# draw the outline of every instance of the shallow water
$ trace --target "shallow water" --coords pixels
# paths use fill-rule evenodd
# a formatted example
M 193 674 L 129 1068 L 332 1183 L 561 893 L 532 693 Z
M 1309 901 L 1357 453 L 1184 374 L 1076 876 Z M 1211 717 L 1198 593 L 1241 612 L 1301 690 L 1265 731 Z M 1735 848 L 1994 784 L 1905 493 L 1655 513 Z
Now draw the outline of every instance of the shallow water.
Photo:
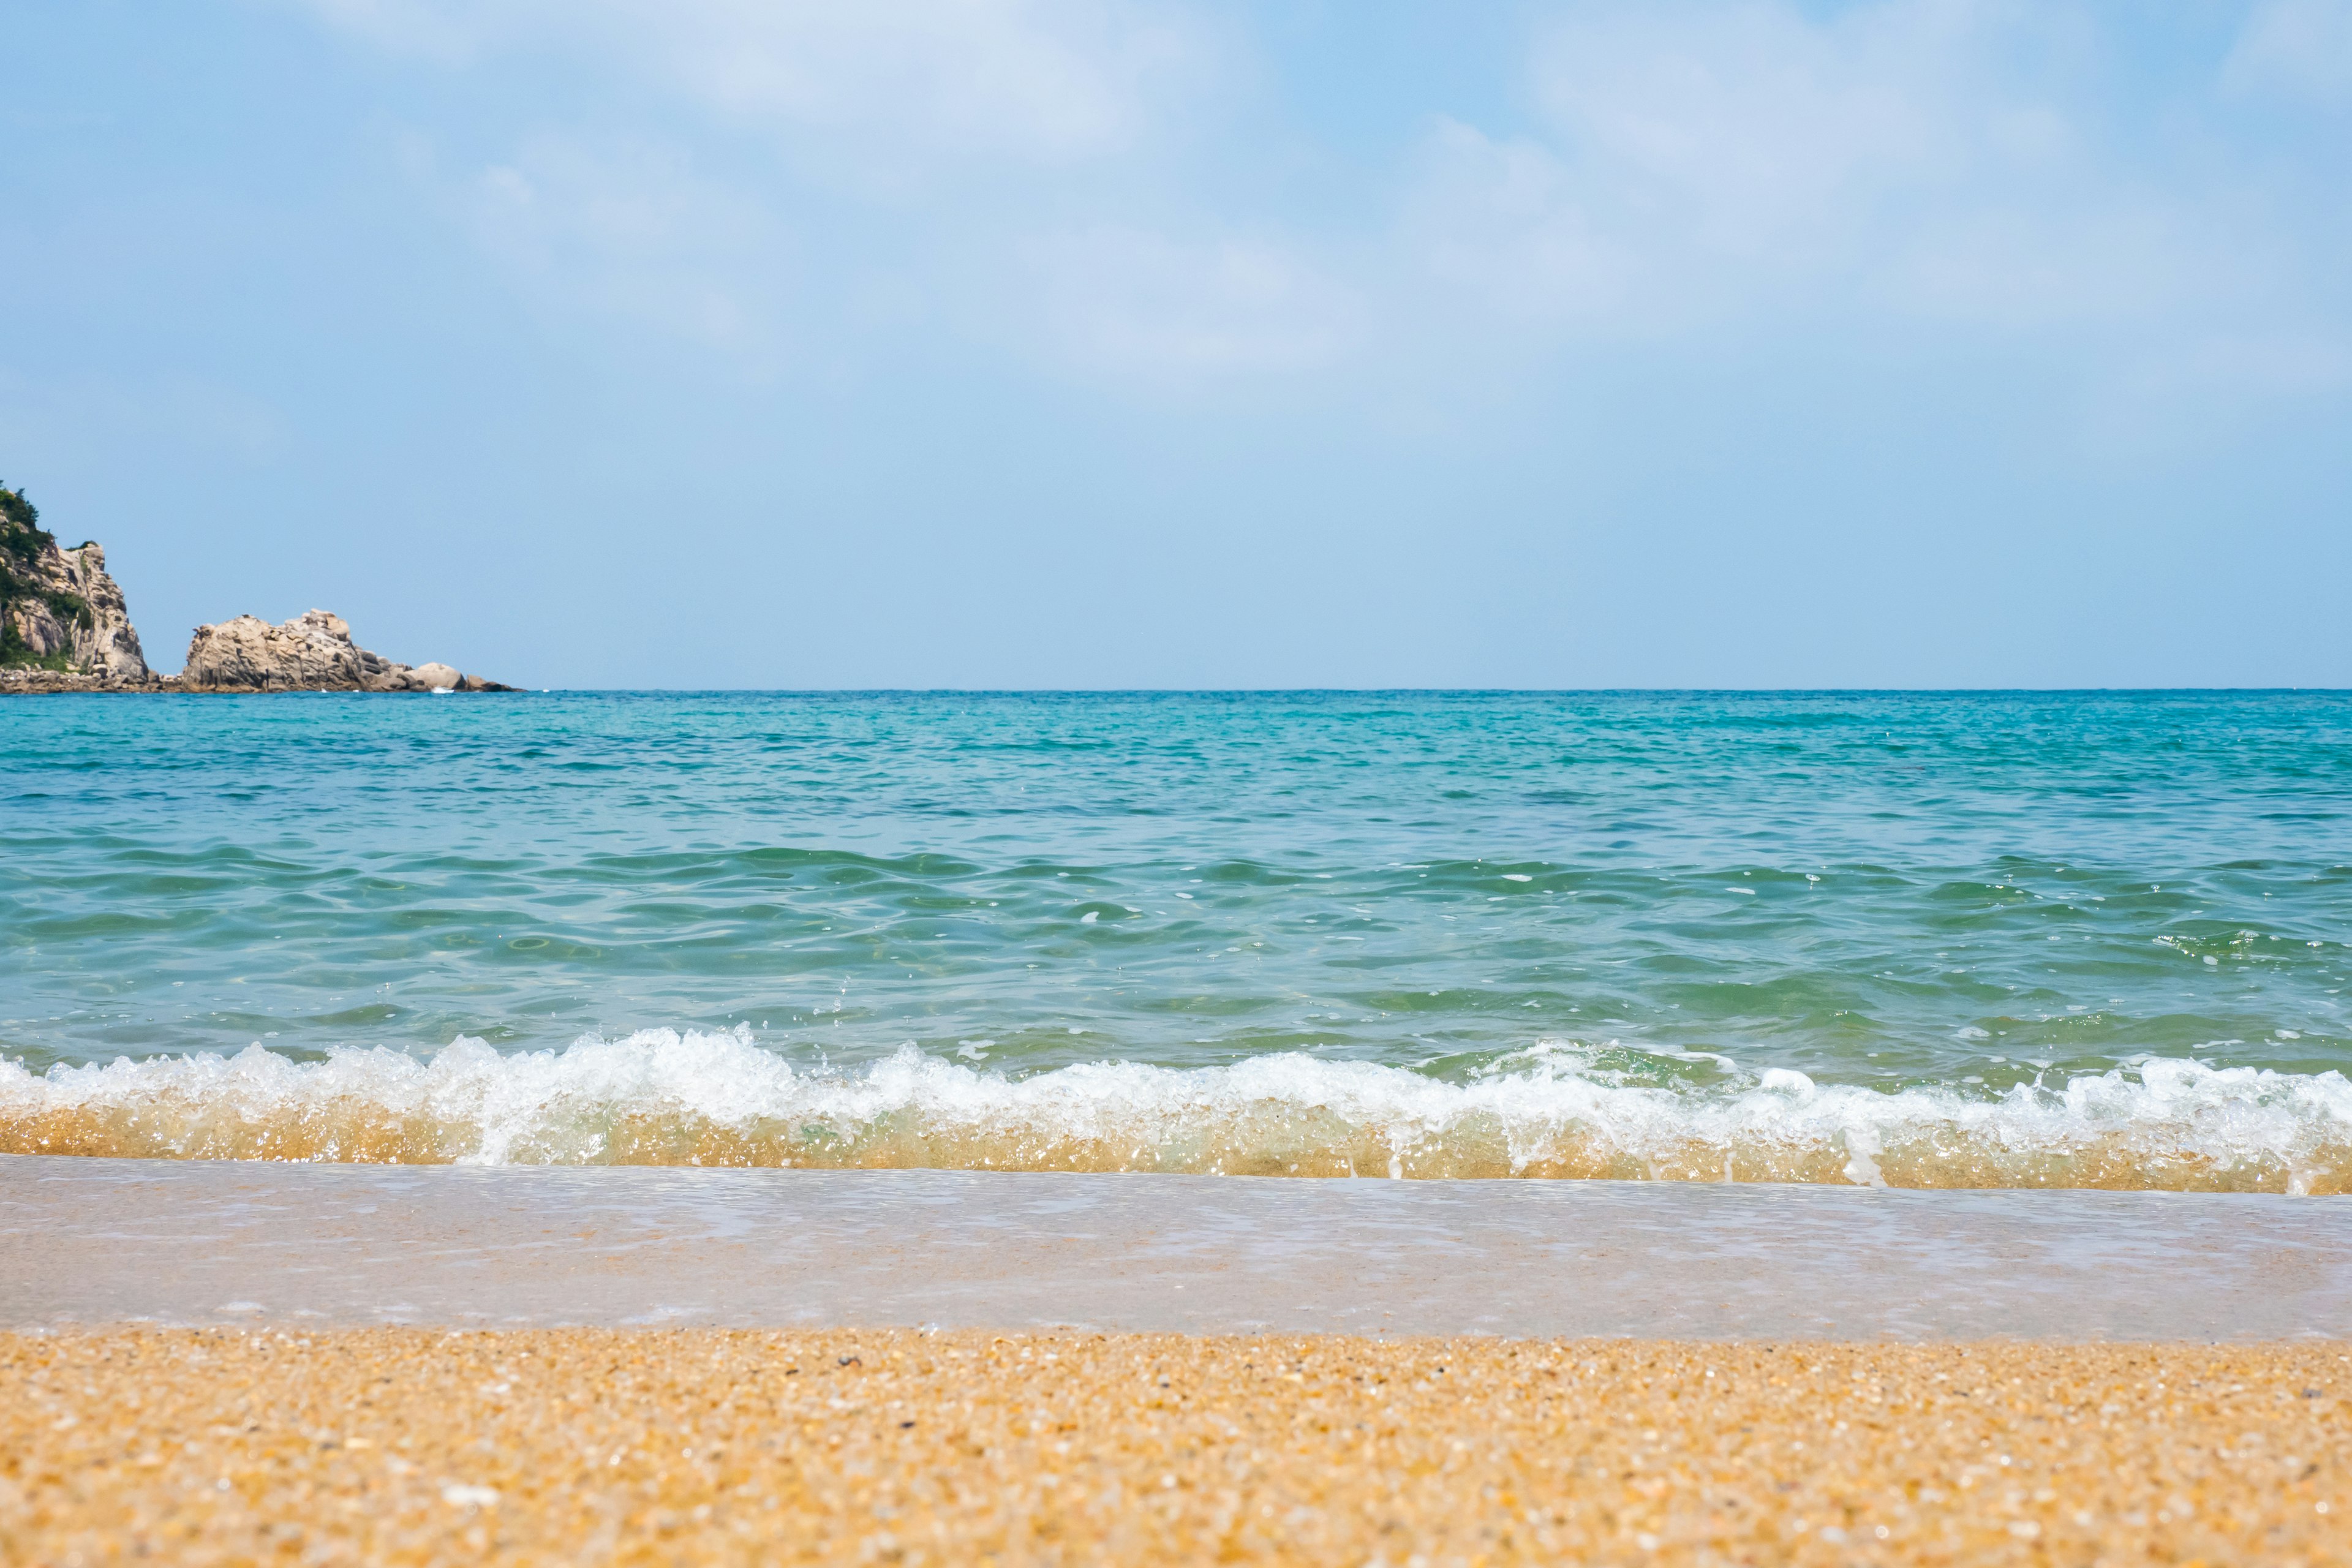
M 141 1321 L 173 1325 L 842 1325 L 1772 1340 L 2265 1341 L 2352 1338 L 2352 1212 L 2344 1205 L 2257 1194 L 1874 1191 L 1645 1183 L 1294 1181 L 1029 1173 L 403 1167 L 0 1157 L 0 1331 Z
M 47 699 L 1 703 L 0 1151 L 418 1161 L 716 1163 L 2345 1191 L 2351 1186 L 2352 697 L 2275 694 L 1976 695 L 535 696 L 508 699 Z

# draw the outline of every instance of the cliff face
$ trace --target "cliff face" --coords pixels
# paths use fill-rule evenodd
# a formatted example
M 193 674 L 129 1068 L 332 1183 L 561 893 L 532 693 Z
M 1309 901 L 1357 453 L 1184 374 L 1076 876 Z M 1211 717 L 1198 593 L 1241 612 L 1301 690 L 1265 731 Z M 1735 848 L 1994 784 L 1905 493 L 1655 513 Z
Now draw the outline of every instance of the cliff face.
M 346 621 L 330 612 L 315 609 L 275 626 L 249 615 L 195 629 L 180 681 L 187 689 L 221 691 L 326 690 L 397 692 L 447 690 L 511 690 L 507 687 L 463 674 L 443 663 L 406 666 L 355 646 Z
M 341 617 L 316 609 L 274 627 L 250 615 L 195 629 L 183 675 L 158 678 L 148 667 L 120 587 L 107 573 L 103 551 L 94 542 L 61 551 L 20 491 L 0 488 L 0 693 L 101 691 L 255 692 L 306 690 L 394 692 L 516 690 L 436 662 L 411 668 L 357 647 Z
M 38 527 L 37 512 L 20 492 L 0 488 L 0 668 L 81 678 L 100 686 L 140 687 L 153 682 L 121 590 L 106 571 L 103 551 L 94 542 L 62 551 L 49 533 Z
M 75 667 L 100 676 L 133 684 L 152 679 L 136 631 L 129 618 L 123 592 L 107 572 L 102 548 L 93 542 L 58 553 L 68 590 L 79 595 L 91 607 L 92 623 L 72 628 L 70 656 Z

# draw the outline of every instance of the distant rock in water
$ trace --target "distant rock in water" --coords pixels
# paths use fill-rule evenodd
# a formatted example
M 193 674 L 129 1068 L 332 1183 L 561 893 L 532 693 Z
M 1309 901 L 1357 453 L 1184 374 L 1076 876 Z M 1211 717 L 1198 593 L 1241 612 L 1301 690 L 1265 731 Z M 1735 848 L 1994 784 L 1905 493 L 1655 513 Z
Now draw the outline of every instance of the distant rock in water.
M 432 662 L 412 668 L 355 646 L 346 621 L 326 610 L 315 609 L 274 626 L 250 615 L 195 629 L 180 681 L 186 689 L 212 691 L 333 690 L 390 692 L 511 690 L 516 689 L 465 675 L 446 664 Z
M 253 692 L 310 690 L 404 692 L 517 690 L 434 661 L 412 668 L 356 647 L 342 618 L 317 609 L 275 626 L 249 615 L 195 630 L 183 675 L 159 678 L 149 668 L 121 589 L 106 571 L 104 552 L 94 542 L 61 551 L 20 491 L 0 488 L 0 694 L 90 691 Z

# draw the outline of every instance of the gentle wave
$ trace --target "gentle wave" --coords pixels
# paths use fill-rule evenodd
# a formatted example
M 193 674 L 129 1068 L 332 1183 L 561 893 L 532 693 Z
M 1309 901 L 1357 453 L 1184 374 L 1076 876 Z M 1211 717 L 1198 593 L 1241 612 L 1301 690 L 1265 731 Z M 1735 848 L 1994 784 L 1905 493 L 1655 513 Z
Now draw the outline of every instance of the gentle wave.
M 1011 1079 L 904 1049 L 857 1070 L 797 1068 L 748 1034 L 654 1031 L 513 1056 L 463 1037 L 427 1061 L 383 1048 L 345 1048 L 304 1064 L 262 1049 L 31 1071 L 0 1062 L 0 1152 L 429 1163 L 573 1163 L 1157 1172 L 1311 1176 L 1599 1178 L 1880 1184 L 1911 1187 L 2084 1187 L 2329 1194 L 2352 1191 L 2352 1084 L 2336 1071 L 2302 1075 L 2163 1058 L 1990 1096 L 1936 1088 L 1878 1092 L 1778 1069 L 1702 1089 L 1615 1082 L 1573 1046 L 1540 1047 L 1483 1076 L 1454 1083 L 1390 1067 L 1282 1053 L 1224 1067 L 1181 1069 L 1106 1061 Z

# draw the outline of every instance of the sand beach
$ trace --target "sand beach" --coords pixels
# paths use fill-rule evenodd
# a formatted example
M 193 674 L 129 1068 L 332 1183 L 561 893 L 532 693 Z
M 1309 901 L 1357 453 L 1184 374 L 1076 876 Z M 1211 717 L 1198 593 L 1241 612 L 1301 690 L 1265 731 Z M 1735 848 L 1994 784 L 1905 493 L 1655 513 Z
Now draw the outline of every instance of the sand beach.
M 1750 1344 L 1601 1341 L 880 1331 L 271 1330 L 84 1331 L 0 1339 L 0 1555 L 12 1563 L 2332 1563 L 2351 1561 L 2352 1347 Z
M 2352 1336 L 2344 1321 L 2352 1225 L 2329 1201 L 2251 1194 L 1874 1193 L 1657 1184 L 1323 1183 L 1101 1175 L 333 1166 L 0 1156 L 0 1561 L 65 1567 L 109 1563 L 2223 1563 L 2352 1561 Z

